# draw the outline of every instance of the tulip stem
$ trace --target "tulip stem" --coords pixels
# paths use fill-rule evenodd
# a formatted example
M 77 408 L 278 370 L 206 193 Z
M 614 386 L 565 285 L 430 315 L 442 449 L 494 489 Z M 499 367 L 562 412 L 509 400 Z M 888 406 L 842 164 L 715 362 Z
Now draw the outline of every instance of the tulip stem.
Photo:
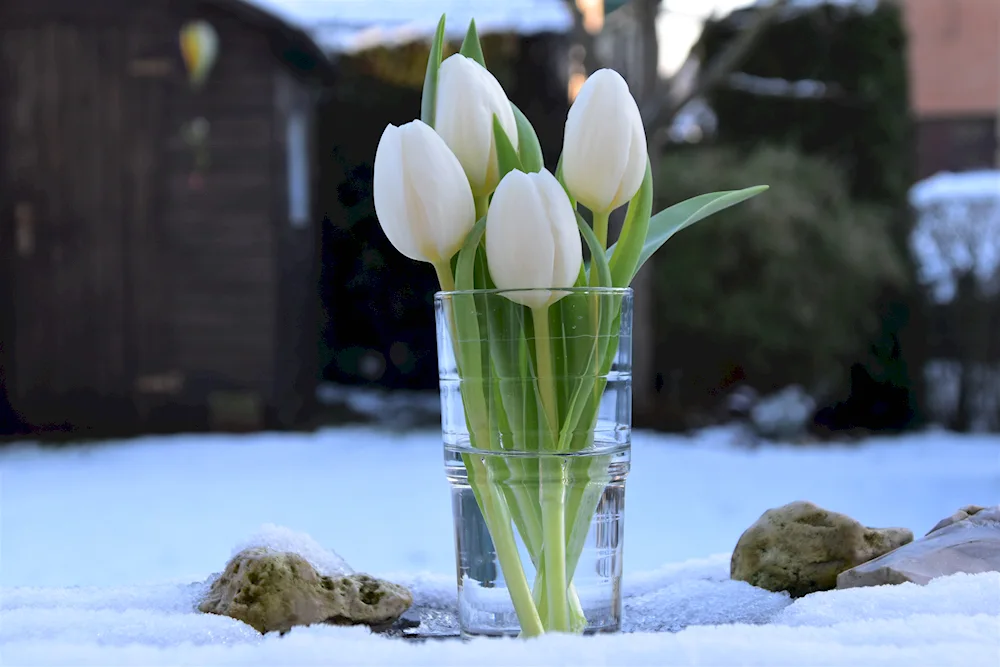
M 607 213 L 593 212 L 593 229 L 599 245 L 602 249 L 607 249 L 607 242 L 610 212 Z M 589 285 L 596 288 L 599 284 L 599 278 L 597 270 L 592 259 L 589 280 Z
M 446 261 L 433 264 L 442 291 L 454 291 L 455 285 L 454 278 L 450 262 Z
M 541 455 L 539 462 L 541 515 L 542 519 L 545 593 L 547 597 L 547 630 L 566 632 L 570 630 L 570 618 L 567 591 L 565 509 L 566 474 L 561 458 L 553 454 L 559 449 L 558 435 L 559 429 L 554 367 L 549 322 L 549 310 L 548 305 L 532 309 L 537 365 L 536 373 L 542 407 L 548 423 L 549 453 Z
M 476 220 L 479 220 L 488 213 L 489 201 L 489 195 L 481 197 L 475 197 L 474 199 Z
M 548 307 L 548 305 L 532 309 L 532 318 L 534 326 L 537 366 L 536 373 L 539 387 L 542 406 L 549 428 L 549 435 L 552 439 L 552 447 L 557 448 L 559 428 L 555 387 L 554 383 L 555 377 L 551 346 Z
M 600 245 L 604 249 L 608 248 L 607 247 L 610 212 L 606 212 L 602 213 L 594 212 L 593 217 L 593 228 Z

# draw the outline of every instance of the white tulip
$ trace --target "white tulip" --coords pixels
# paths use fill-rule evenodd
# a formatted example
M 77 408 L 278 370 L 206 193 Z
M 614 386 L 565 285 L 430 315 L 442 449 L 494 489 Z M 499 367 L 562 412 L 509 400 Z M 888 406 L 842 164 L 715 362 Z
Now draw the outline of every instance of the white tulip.
M 581 240 L 574 210 L 563 188 L 549 171 L 527 174 L 516 170 L 508 173 L 498 185 L 488 209 L 486 227 L 486 252 L 490 275 L 497 288 L 508 290 L 526 289 L 537 290 L 505 294 L 513 301 L 534 308 L 546 306 L 556 301 L 567 293 L 547 291 L 552 288 L 573 286 L 579 274 L 583 260 Z
M 583 85 L 568 114 L 565 130 L 562 163 L 562 175 L 569 191 L 577 200 L 596 213 L 606 214 L 632 199 L 642 183 L 646 166 L 646 137 L 638 107 L 621 75 L 611 69 L 602 69 L 593 73 Z
M 432 128 L 418 119 L 398 127 L 390 124 L 385 129 L 378 145 L 375 158 L 373 191 L 376 214 L 382 229 L 395 248 L 409 258 L 438 265 L 449 260 L 461 247 L 475 222 L 475 208 L 471 189 L 458 160 Z
M 475 195 L 480 197 L 488 195 L 496 188 L 499 180 L 496 145 L 493 130 L 493 117 L 496 116 L 515 149 L 518 145 L 516 120 L 509 101 L 500 84 L 490 72 L 475 61 L 460 54 L 455 54 L 444 60 L 439 68 L 435 112 L 435 128 L 461 162 Z

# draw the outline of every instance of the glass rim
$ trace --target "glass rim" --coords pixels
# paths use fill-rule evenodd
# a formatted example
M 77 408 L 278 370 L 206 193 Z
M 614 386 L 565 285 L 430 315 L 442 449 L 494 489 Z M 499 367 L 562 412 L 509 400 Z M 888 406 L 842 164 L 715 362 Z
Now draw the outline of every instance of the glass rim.
M 598 287 L 582 286 L 580 287 L 521 288 L 483 288 L 468 290 L 452 290 L 448 291 L 440 290 L 434 293 L 435 299 L 444 299 L 456 296 L 471 295 L 500 295 L 516 293 L 535 292 L 559 292 L 571 294 L 598 294 L 627 296 L 633 293 L 632 287 Z

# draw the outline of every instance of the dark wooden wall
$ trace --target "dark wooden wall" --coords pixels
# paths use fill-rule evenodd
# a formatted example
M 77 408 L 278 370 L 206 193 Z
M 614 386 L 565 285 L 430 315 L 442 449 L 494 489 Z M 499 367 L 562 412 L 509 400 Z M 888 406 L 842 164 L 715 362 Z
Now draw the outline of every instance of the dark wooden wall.
M 86 426 L 99 416 L 122 422 L 143 417 L 165 405 L 203 405 L 210 393 L 221 390 L 252 390 L 270 407 L 301 405 L 314 376 L 315 344 L 315 223 L 292 229 L 287 220 L 284 119 L 289 109 L 309 105 L 308 85 L 290 75 L 275 51 L 274 35 L 227 9 L 193 0 L 62 2 L 55 0 L 8 0 L 0 5 L 0 104 L 0 243 L 15 250 L 5 281 L 0 275 L 0 306 L 6 282 L 14 313 L 0 310 L 4 368 L 12 403 L 31 423 L 64 422 Z M 220 57 L 202 91 L 189 88 L 177 44 L 180 25 L 193 18 L 208 18 L 220 34 Z M 194 177 L 194 153 L 180 131 L 185 124 L 202 116 L 210 122 L 207 171 Z M 33 241 L 17 253 L 15 209 L 30 230 Z M 279 107 L 279 87 L 288 104 Z

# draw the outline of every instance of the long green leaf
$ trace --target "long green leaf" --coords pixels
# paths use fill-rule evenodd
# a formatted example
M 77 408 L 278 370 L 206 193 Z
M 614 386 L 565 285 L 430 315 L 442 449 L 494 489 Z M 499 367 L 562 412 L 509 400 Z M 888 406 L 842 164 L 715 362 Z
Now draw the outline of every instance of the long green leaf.
M 639 255 L 637 264 L 629 282 L 649 258 L 671 237 L 678 232 L 718 212 L 747 200 L 767 190 L 769 186 L 763 185 L 735 191 L 728 191 L 704 194 L 687 200 L 670 207 L 651 217 L 646 240 Z M 617 243 L 608 250 L 612 257 L 618 253 Z
M 460 49 L 460 54 L 472 59 L 485 68 L 486 66 L 484 57 L 474 18 L 470 22 L 467 32 Z
M 575 344 L 568 347 L 573 360 L 570 364 L 572 377 L 577 380 L 577 384 L 568 403 L 560 434 L 559 450 L 563 451 L 569 448 L 575 430 L 594 387 L 600 362 L 600 351 L 608 336 L 611 320 L 603 302 L 609 296 L 597 294 L 595 299 L 582 295 L 570 295 L 565 298 L 572 301 L 572 310 L 566 314 L 580 327 L 592 326 L 588 336 L 582 332 L 571 338 Z M 591 271 L 597 271 L 598 287 L 611 287 L 611 273 L 601 245 L 594 232 L 582 217 L 577 213 L 578 227 L 591 252 L 593 258 Z
M 438 73 L 442 59 L 446 20 L 445 15 L 441 15 L 430 51 L 426 70 L 421 102 L 421 120 L 431 127 L 435 127 L 436 105 L 436 96 L 438 81 Z
M 649 231 L 653 192 L 651 167 L 647 157 L 646 171 L 640 189 L 629 203 L 626 217 L 621 234 L 616 244 L 617 250 L 611 257 L 609 263 L 613 287 L 627 287 L 634 277 L 641 253 Z
M 517 106 L 511 103 L 517 126 L 518 138 L 518 151 L 523 170 L 528 173 L 540 172 L 544 167 L 544 161 L 541 146 L 536 133 L 529 120 Z
M 612 287 L 612 279 L 608 260 L 602 247 L 594 232 L 581 215 L 577 211 L 576 216 L 579 229 L 591 252 L 591 272 L 596 268 L 598 275 L 598 280 L 597 287 Z
M 475 289 L 474 283 L 476 254 L 485 231 L 486 223 L 486 216 L 482 216 L 468 234 L 463 245 L 457 256 L 455 271 L 455 291 L 463 291 Z
M 521 162 L 517 152 L 502 126 L 498 117 L 494 113 L 493 120 L 493 129 L 497 152 L 499 178 L 502 180 L 505 175 L 513 170 L 523 171 Z

